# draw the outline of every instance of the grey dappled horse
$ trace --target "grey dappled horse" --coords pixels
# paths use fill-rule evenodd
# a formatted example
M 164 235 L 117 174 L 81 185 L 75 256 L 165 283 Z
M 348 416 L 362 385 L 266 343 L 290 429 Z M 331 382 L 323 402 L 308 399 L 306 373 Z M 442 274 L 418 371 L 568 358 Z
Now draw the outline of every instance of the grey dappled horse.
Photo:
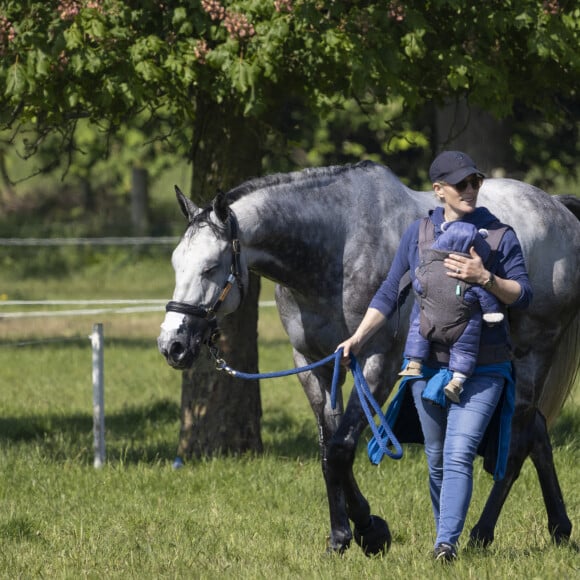
M 213 206 L 201 210 L 177 190 L 178 201 L 190 224 L 172 256 L 177 284 L 158 338 L 159 350 L 175 369 L 190 368 L 212 329 L 213 310 L 218 310 L 217 319 L 238 309 L 251 271 L 277 282 L 276 300 L 281 319 L 291 342 L 296 366 L 303 366 L 328 356 L 358 325 L 377 287 L 386 275 L 405 228 L 437 204 L 432 192 L 417 192 L 405 187 L 389 169 L 367 161 L 352 166 L 319 168 L 255 179 L 215 198 Z M 487 544 L 492 542 L 499 513 L 527 455 L 531 457 L 538 474 L 546 506 L 550 533 L 557 543 L 570 537 L 571 527 L 555 471 L 547 427 L 553 423 L 568 394 L 580 364 L 580 222 L 560 201 L 529 185 L 509 179 L 486 179 L 478 201 L 516 230 L 524 252 L 535 294 L 530 310 L 510 313 L 516 357 L 517 397 L 507 477 L 495 483 L 481 517 L 471 533 L 471 540 Z M 354 390 L 345 409 L 340 396 L 335 411 L 330 402 L 331 365 L 298 375 L 318 422 L 322 469 L 327 489 L 331 526 L 329 550 L 341 552 L 350 546 L 353 535 L 349 521 L 353 522 L 355 539 L 367 554 L 385 552 L 392 541 L 386 522 L 373 514 L 352 473 L 357 441 L 368 423 Z M 412 299 L 408 299 L 401 309 L 357 356 L 377 401 L 382 405 L 398 377 Z M 343 368 L 340 385 L 346 378 Z

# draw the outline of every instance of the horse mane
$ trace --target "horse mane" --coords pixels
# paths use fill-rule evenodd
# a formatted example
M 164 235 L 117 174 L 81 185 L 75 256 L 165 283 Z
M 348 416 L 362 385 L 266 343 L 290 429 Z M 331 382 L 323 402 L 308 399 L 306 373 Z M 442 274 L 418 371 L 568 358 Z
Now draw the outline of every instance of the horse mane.
M 250 179 L 233 188 L 226 193 L 217 193 L 226 196 L 228 205 L 256 191 L 263 189 L 269 189 L 290 184 L 310 184 L 315 181 L 320 184 L 333 180 L 344 173 L 359 169 L 367 170 L 378 165 L 374 162 L 367 159 L 358 163 L 335 166 L 308 168 L 298 171 L 287 173 L 277 173 Z M 188 234 L 192 235 L 199 227 L 209 226 L 217 236 L 224 229 L 209 218 L 213 208 L 213 200 L 197 214 L 189 224 Z
M 308 168 L 298 171 L 287 173 L 277 173 L 251 179 L 233 188 L 226 194 L 229 202 L 232 203 L 249 194 L 260 189 L 273 188 L 289 184 L 298 184 L 329 181 L 347 172 L 358 169 L 366 170 L 377 165 L 374 161 L 365 160 L 357 163 L 335 166 Z

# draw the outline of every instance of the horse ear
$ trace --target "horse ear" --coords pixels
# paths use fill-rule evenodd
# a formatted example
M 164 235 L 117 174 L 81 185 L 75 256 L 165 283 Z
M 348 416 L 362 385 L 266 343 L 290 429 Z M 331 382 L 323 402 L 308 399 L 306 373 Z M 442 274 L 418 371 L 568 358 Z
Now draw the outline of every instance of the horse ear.
M 190 223 L 196 215 L 201 211 L 199 207 L 194 204 L 189 198 L 185 196 L 176 184 L 175 187 L 176 196 L 182 212 Z
M 217 218 L 222 222 L 224 222 L 228 219 L 229 211 L 227 197 L 221 190 L 213 200 L 212 205 Z

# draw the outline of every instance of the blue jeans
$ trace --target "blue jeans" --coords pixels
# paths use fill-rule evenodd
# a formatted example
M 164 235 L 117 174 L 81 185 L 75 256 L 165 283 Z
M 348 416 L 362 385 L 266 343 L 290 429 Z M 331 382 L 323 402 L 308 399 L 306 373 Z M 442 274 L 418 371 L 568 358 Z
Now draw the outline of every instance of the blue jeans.
M 419 378 L 411 384 L 414 402 L 417 409 L 425 441 L 425 452 L 428 460 L 430 493 L 435 520 L 436 534 L 435 546 L 443 542 L 455 545 L 463 529 L 472 494 L 473 480 L 473 465 L 477 450 L 501 395 L 504 385 L 504 378 L 482 375 L 472 377 L 466 381 L 458 404 L 452 403 L 445 409 L 422 399 L 421 394 L 427 382 Z

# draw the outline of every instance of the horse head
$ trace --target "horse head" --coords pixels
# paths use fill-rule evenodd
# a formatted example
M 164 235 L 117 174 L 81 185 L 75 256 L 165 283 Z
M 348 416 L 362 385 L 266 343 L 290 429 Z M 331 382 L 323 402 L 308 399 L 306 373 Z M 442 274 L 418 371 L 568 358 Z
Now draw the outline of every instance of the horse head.
M 236 310 L 243 299 L 244 289 L 248 283 L 248 272 L 241 254 L 237 218 L 228 203 L 227 197 L 222 193 L 218 194 L 210 206 L 201 210 L 175 186 L 177 199 L 181 209 L 189 224 L 186 232 L 173 252 L 172 259 L 176 282 L 173 298 L 166 306 L 166 313 L 158 340 L 159 351 L 171 366 L 178 369 L 190 368 L 204 343 L 211 346 L 216 335 L 219 321 L 223 316 Z

